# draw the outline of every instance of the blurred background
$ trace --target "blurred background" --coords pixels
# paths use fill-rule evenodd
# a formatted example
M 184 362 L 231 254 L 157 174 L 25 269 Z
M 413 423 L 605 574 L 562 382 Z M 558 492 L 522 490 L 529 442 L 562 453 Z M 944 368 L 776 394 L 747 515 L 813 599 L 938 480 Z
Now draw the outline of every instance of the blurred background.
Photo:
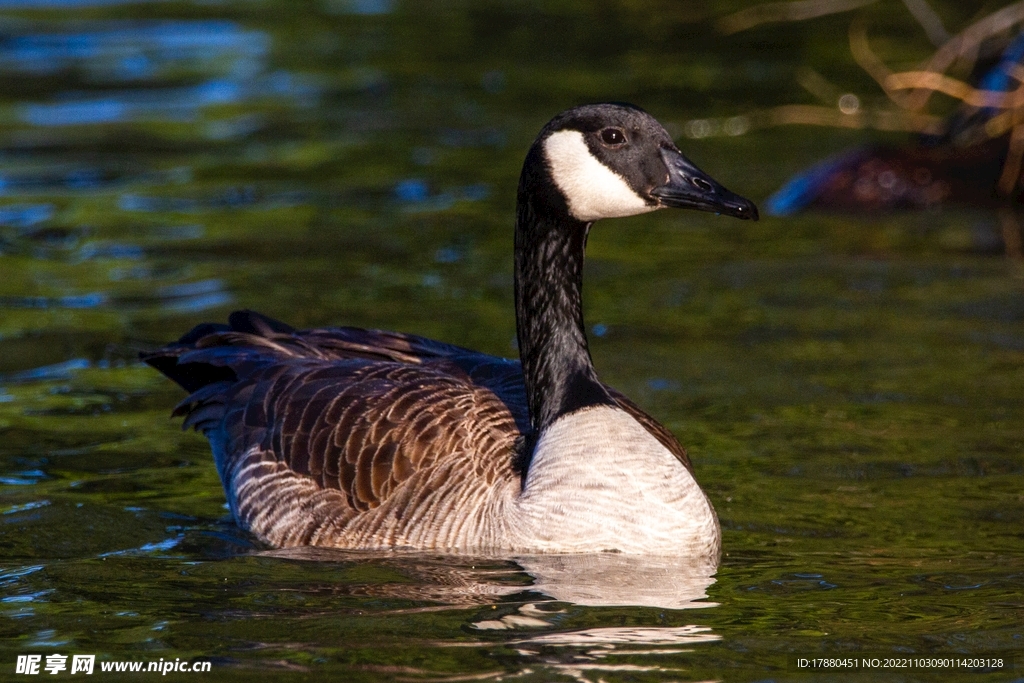
M 1024 3 L 939 0 L 669 1 L 197 0 L 189 2 L 94 0 L 0 0 L 0 672 L 25 653 L 94 653 L 100 660 L 212 658 L 217 677 L 333 675 L 340 680 L 803 680 L 795 655 L 1024 652 L 1023 463 L 1024 302 L 1018 213 L 1024 140 L 1019 43 Z M 206 442 L 167 417 L 183 392 L 136 360 L 138 353 L 239 308 L 254 308 L 298 327 L 345 324 L 413 332 L 504 356 L 515 356 L 511 256 L 515 189 L 524 154 L 543 123 L 567 106 L 606 100 L 635 102 L 661 120 L 696 164 L 764 209 L 758 224 L 687 212 L 664 212 L 598 224 L 589 237 L 585 288 L 586 318 L 598 372 L 672 429 L 687 447 L 725 530 L 723 568 L 692 605 L 607 606 L 557 592 L 524 563 L 385 556 L 282 557 L 266 553 L 231 524 Z M 1012 680 L 1013 674 L 940 671 L 884 680 Z

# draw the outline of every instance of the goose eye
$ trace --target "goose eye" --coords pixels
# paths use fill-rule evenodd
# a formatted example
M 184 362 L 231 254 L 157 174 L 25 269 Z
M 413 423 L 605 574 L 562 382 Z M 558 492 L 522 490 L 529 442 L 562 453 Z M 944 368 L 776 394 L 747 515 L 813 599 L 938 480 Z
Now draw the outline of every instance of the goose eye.
M 603 143 L 610 146 L 619 146 L 626 143 L 625 133 L 620 129 L 616 128 L 607 128 L 600 131 L 600 137 Z

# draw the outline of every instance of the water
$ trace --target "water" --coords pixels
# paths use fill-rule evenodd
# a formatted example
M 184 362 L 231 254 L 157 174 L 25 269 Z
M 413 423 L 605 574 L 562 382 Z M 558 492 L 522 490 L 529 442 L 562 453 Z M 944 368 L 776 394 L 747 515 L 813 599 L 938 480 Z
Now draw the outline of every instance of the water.
M 670 211 L 597 225 L 589 241 L 585 311 L 598 370 L 681 437 L 722 520 L 726 556 L 714 577 L 673 563 L 616 557 L 490 559 L 319 552 L 279 553 L 260 547 L 231 524 L 206 443 L 167 418 L 181 391 L 136 361 L 137 353 L 241 306 L 255 308 L 299 326 L 350 324 L 415 332 L 501 355 L 514 355 L 510 255 L 514 189 L 524 150 L 550 115 L 577 102 L 612 99 L 641 103 L 670 126 L 691 158 L 730 188 L 760 201 L 799 168 L 867 137 L 866 133 L 807 128 L 731 129 L 736 134 L 687 140 L 707 127 L 691 122 L 807 100 L 794 75 L 804 62 L 872 102 L 876 89 L 847 55 L 847 15 L 720 36 L 712 24 L 736 3 L 403 3 L 386 0 L 185 3 L 0 2 L 0 670 L 13 677 L 17 655 L 96 654 L 98 661 L 210 660 L 217 680 L 268 677 L 347 680 L 678 681 L 835 680 L 796 667 L 798 656 L 990 655 L 1024 662 L 1023 425 L 1024 305 L 1020 267 L 1000 256 L 997 216 L 963 209 L 863 219 L 807 216 L 750 223 Z M 875 47 L 908 65 L 931 49 L 902 4 L 867 7 Z M 846 673 L 867 680 L 1019 680 L 1018 672 L 945 669 Z M 952 29 L 971 19 L 958 3 L 933 3 Z

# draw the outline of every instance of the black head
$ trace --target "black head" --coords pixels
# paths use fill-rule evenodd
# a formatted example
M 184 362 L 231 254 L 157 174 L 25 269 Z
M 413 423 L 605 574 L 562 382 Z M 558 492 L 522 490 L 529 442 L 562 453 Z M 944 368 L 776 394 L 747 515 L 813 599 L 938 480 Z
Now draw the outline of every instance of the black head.
M 628 216 L 667 207 L 688 208 L 726 214 L 745 219 L 758 219 L 758 212 L 753 203 L 727 190 L 682 155 L 663 126 L 655 119 L 640 108 L 626 104 L 608 103 L 576 107 L 558 115 L 543 128 L 533 148 L 544 161 L 551 179 L 573 217 L 587 223 L 603 218 Z

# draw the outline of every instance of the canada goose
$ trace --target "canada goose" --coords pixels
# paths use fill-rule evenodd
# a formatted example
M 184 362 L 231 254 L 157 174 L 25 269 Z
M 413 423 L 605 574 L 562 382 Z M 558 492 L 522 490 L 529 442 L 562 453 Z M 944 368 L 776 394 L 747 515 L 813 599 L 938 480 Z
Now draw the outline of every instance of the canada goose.
M 598 381 L 585 338 L 581 300 L 584 247 L 593 221 L 676 206 L 757 219 L 755 204 L 726 190 L 683 156 L 662 126 L 642 109 L 621 103 L 580 106 L 559 114 L 544 127 L 526 155 L 518 189 L 515 237 L 515 299 L 520 363 L 412 335 L 346 327 L 299 331 L 248 310 L 232 313 L 227 324 L 203 324 L 143 359 L 191 393 L 173 412 L 208 438 L 236 522 L 270 545 L 441 550 L 481 554 L 607 551 L 718 558 L 721 533 L 713 507 L 694 479 L 688 456 L 671 433 L 622 395 Z

